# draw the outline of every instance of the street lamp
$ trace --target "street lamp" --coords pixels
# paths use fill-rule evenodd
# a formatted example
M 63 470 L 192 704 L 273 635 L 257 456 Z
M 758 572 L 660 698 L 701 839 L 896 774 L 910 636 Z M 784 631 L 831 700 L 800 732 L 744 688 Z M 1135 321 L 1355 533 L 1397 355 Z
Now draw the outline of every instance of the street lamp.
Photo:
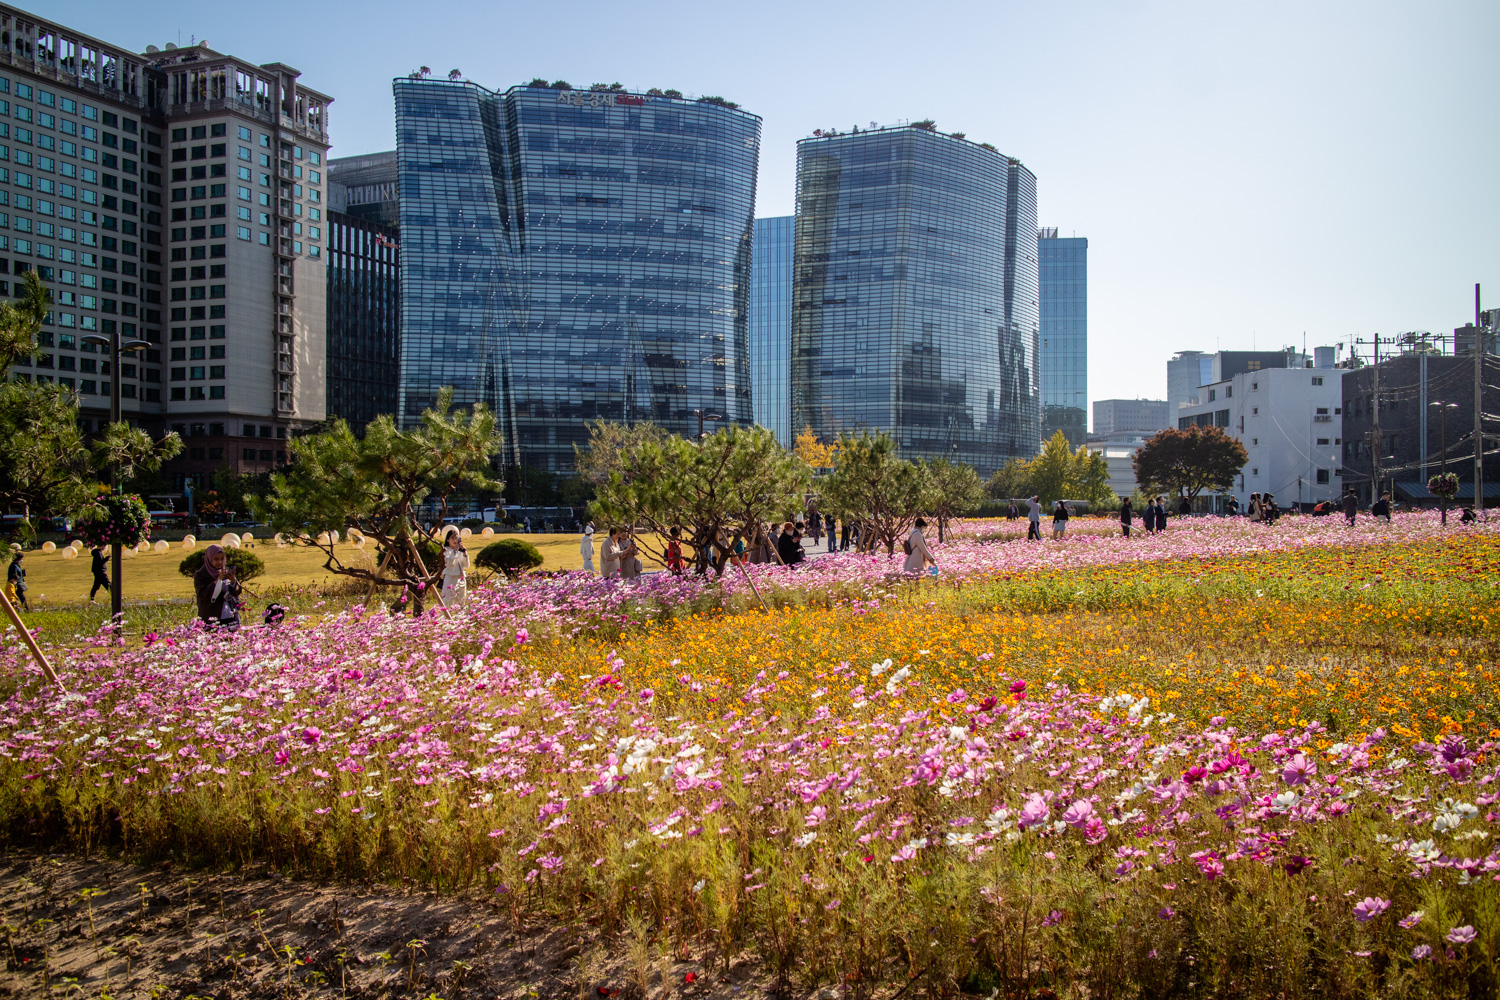
M 111 424 L 118 424 L 121 420 L 120 383 L 120 357 L 122 353 L 137 352 L 150 346 L 148 342 L 140 340 L 121 341 L 117 332 L 107 337 L 94 334 L 83 335 L 81 342 L 106 347 L 110 351 L 111 401 Z M 122 609 L 122 558 L 120 541 L 114 540 L 111 547 L 111 620 L 118 627 Z M 118 468 L 111 463 L 110 470 L 110 485 L 115 494 L 119 492 Z
M 1441 474 L 1447 474 L 1446 431 L 1446 420 L 1449 410 L 1459 410 L 1458 404 L 1433 401 L 1428 406 L 1437 408 L 1440 416 L 1440 443 L 1441 447 L 1440 464 Z M 1446 526 L 1447 502 L 1447 497 L 1443 495 L 1440 499 L 1441 523 Z
M 696 440 L 700 445 L 704 435 L 704 420 L 715 421 L 723 419 L 722 415 L 714 413 L 706 413 L 700 409 L 695 409 L 690 412 L 697 416 L 697 424 L 698 428 Z

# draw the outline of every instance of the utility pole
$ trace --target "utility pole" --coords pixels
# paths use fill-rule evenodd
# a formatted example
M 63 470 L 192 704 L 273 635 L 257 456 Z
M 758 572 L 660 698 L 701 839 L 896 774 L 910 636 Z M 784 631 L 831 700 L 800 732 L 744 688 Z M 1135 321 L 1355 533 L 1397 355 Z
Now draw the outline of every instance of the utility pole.
M 1447 411 L 1451 409 L 1455 410 L 1459 409 L 1459 405 L 1440 401 L 1431 401 L 1429 406 L 1438 408 L 1440 417 L 1440 442 L 1441 446 L 1440 467 L 1441 474 L 1447 475 L 1446 432 L 1446 423 Z M 1443 495 L 1440 499 L 1441 521 L 1445 526 L 1449 499 Z
M 1483 473 L 1482 464 L 1484 455 L 1483 408 L 1484 333 L 1481 324 L 1481 285 L 1475 283 L 1475 356 L 1474 379 L 1474 427 L 1475 449 L 1473 482 L 1475 510 L 1480 518 L 1487 520 L 1483 494 Z
M 1379 371 L 1379 336 L 1376 332 L 1373 337 L 1374 361 L 1372 368 L 1372 398 L 1373 402 L 1372 423 L 1370 434 L 1372 454 L 1372 504 L 1379 500 L 1381 477 L 1380 459 L 1383 446 L 1379 423 L 1380 408 Z

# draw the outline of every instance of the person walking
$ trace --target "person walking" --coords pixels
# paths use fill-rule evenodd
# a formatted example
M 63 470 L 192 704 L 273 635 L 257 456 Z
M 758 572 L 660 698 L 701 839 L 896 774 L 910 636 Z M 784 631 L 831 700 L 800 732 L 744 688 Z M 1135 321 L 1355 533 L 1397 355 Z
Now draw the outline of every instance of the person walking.
M 826 517 L 825 522 L 825 526 L 827 538 L 827 552 L 831 554 L 837 551 L 836 526 L 836 520 L 833 514 L 829 513 Z
M 1123 537 L 1128 539 L 1130 535 L 1133 517 L 1132 500 L 1128 497 L 1124 497 L 1122 501 L 1120 512 L 1120 521 L 1122 529 Z
M 93 604 L 97 592 L 102 588 L 107 593 L 111 593 L 111 584 L 106 571 L 107 561 L 104 546 L 96 546 L 91 549 L 91 559 L 93 579 L 93 584 L 89 596 L 89 602 Z
M 802 561 L 804 556 L 793 522 L 788 521 L 783 524 L 781 533 L 776 542 L 778 554 L 783 565 L 794 566 Z
M 847 551 L 850 545 L 851 535 L 851 525 L 849 519 L 845 517 L 841 527 L 839 547 L 839 551 Z
M 1358 508 L 1358 497 L 1354 487 L 1349 487 L 1341 500 L 1341 505 L 1347 524 L 1350 528 L 1355 525 Z
M 816 506 L 808 509 L 807 518 L 814 547 L 821 543 L 822 533 L 822 521 L 821 514 L 817 511 Z
M 1012 522 L 1017 519 L 1019 512 L 1016 504 L 1014 500 L 1011 500 L 1008 505 L 1007 510 L 1007 520 Z
M 1059 500 L 1054 503 L 1053 516 L 1053 540 L 1061 540 L 1064 536 L 1070 514 L 1066 504 Z
M 1032 496 L 1028 501 L 1028 531 L 1027 540 L 1041 541 L 1040 529 L 1041 505 L 1037 496 Z
M 30 611 L 27 595 L 28 588 L 25 577 L 25 570 L 22 566 L 23 552 L 19 548 L 15 549 L 7 571 L 7 587 L 14 603 L 23 610 Z
M 1157 496 L 1156 503 L 1156 524 L 1158 533 L 1165 533 L 1167 526 L 1167 519 L 1168 515 L 1167 511 L 1166 496 Z
M 902 570 L 906 573 L 922 573 L 928 564 L 936 570 L 937 564 L 925 540 L 924 530 L 927 524 L 926 520 L 918 516 L 908 537 L 903 544 L 905 560 Z
M 198 618 L 209 627 L 233 631 L 239 628 L 239 599 L 241 587 L 234 567 L 228 564 L 226 551 L 219 544 L 212 544 L 206 549 L 204 560 L 194 577 L 194 585 Z
M 450 610 L 461 610 L 466 604 L 467 591 L 466 572 L 470 562 L 467 551 L 463 544 L 460 532 L 455 528 L 446 533 L 444 541 L 441 598 L 444 606 Z
M 669 533 L 670 537 L 666 554 L 668 571 L 674 575 L 680 577 L 685 575 L 685 571 L 680 540 L 681 530 L 680 526 L 672 526 Z
M 591 575 L 595 572 L 593 561 L 594 555 L 594 546 L 593 537 L 595 529 L 591 521 L 584 529 L 580 545 L 580 552 L 583 564 L 583 571 Z

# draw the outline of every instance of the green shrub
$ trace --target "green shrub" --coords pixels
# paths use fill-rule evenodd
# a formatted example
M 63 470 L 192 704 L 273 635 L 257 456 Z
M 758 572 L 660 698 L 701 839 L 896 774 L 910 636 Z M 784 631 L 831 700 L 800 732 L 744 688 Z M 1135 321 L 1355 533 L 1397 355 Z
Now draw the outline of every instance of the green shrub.
M 534 545 L 519 539 L 508 538 L 492 543 L 479 552 L 474 561 L 477 566 L 501 572 L 513 577 L 526 570 L 539 567 L 543 561 L 543 557 Z
M 245 582 L 264 574 L 265 569 L 263 561 L 249 550 L 241 548 L 225 548 L 227 564 L 234 568 L 240 581 Z M 185 577 L 192 578 L 203 565 L 206 555 L 206 547 L 192 552 L 181 561 L 178 571 Z

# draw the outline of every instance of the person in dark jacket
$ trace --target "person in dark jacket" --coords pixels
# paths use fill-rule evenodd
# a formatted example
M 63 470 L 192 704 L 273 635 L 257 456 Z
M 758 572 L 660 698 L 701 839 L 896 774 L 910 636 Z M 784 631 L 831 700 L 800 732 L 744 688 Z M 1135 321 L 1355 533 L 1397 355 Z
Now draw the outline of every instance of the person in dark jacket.
M 840 530 L 839 551 L 847 551 L 850 545 L 851 539 L 851 524 L 846 516 Z
M 1191 500 L 1185 496 L 1181 500 L 1178 509 L 1179 516 L 1189 516 L 1192 512 L 1192 505 Z
M 1379 500 L 1372 504 L 1370 511 L 1376 518 L 1389 523 L 1391 519 L 1391 501 L 1390 494 L 1387 492 L 1381 494 Z
M 1124 497 L 1122 501 L 1120 512 L 1120 522 L 1122 527 L 1123 537 L 1129 538 L 1132 524 L 1133 517 L 1132 500 L 1128 497 Z
M 1358 497 L 1355 489 L 1351 486 L 1346 492 L 1341 501 L 1342 509 L 1349 527 L 1355 525 L 1358 508 Z
M 825 519 L 825 525 L 827 537 L 827 553 L 833 553 L 837 551 L 836 520 L 833 514 L 829 513 Z
M 194 576 L 194 586 L 199 620 L 211 627 L 233 630 L 239 627 L 238 611 L 241 588 L 235 569 L 228 564 L 226 551 L 219 545 L 215 544 L 208 547 L 203 564 Z
M 91 551 L 92 563 L 93 585 L 89 595 L 89 602 L 93 602 L 98 591 L 103 588 L 108 594 L 112 588 L 106 572 L 107 565 L 105 551 L 103 546 L 94 546 Z
M 27 599 L 27 586 L 25 578 L 25 571 L 22 566 L 23 554 L 20 549 L 16 549 L 7 571 L 7 585 L 20 608 L 29 612 L 30 608 Z
M 782 563 L 787 566 L 794 566 L 802 561 L 804 556 L 798 535 L 792 522 L 785 522 L 782 527 L 782 532 L 776 543 L 777 551 Z

